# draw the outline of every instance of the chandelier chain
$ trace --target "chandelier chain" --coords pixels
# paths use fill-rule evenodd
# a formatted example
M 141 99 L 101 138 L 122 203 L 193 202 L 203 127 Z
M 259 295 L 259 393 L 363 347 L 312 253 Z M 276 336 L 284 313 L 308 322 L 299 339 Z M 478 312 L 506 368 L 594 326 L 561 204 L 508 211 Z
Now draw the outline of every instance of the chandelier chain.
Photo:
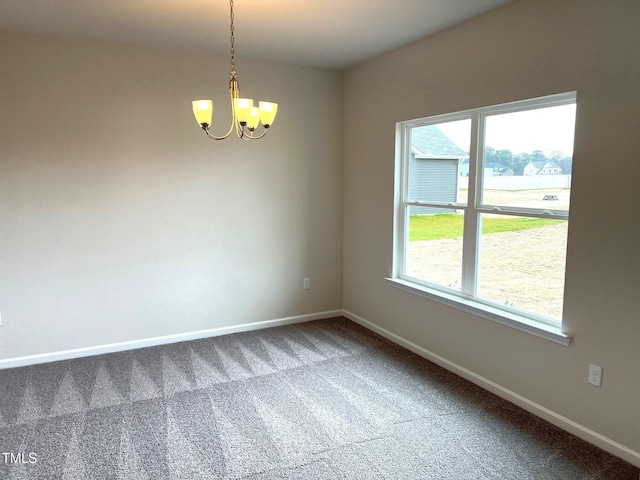
M 231 77 L 234 78 L 236 77 L 235 52 L 235 48 L 234 41 L 235 43 L 234 30 L 234 1 L 230 0 L 230 42 L 231 46 L 230 50 L 231 56 Z

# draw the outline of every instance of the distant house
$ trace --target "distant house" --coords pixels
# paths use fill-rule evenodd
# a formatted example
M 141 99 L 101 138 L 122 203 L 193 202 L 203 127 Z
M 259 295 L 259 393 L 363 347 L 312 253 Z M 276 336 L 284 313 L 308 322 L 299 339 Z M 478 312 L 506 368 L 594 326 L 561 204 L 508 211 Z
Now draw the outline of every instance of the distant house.
M 515 174 L 512 169 L 504 165 L 499 163 L 495 163 L 491 162 L 486 164 L 484 168 L 484 176 L 510 176 Z
M 560 166 L 556 163 L 551 161 L 545 162 L 529 162 L 524 168 L 523 175 L 554 175 L 561 174 L 562 170 Z
M 505 165 L 493 162 L 485 164 L 484 173 L 484 177 L 491 176 L 507 176 L 514 175 L 513 170 Z M 459 171 L 460 176 L 465 177 L 469 177 L 469 158 L 465 158 L 460 164 Z
M 436 126 L 431 126 L 416 127 L 411 130 L 411 145 L 412 149 L 409 168 L 411 169 L 409 195 L 411 199 L 428 202 L 456 202 L 458 190 L 457 185 L 459 166 L 463 159 L 468 157 L 467 153 L 458 146 Z M 451 210 L 444 209 L 421 207 L 412 207 L 411 214 L 428 214 L 448 212 Z

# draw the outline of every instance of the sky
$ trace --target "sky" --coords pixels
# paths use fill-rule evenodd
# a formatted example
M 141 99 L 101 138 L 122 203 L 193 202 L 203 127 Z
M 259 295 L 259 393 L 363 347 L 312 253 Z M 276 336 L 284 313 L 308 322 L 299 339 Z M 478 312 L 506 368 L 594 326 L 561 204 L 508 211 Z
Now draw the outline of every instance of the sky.
M 485 145 L 497 150 L 502 149 L 510 150 L 515 154 L 540 150 L 548 155 L 554 151 L 560 151 L 568 156 L 572 156 L 575 124 L 575 104 L 571 104 L 540 109 L 497 115 L 488 116 L 486 120 Z M 438 124 L 438 128 L 442 131 L 461 148 L 468 152 L 470 140 L 470 119 L 461 121 Z

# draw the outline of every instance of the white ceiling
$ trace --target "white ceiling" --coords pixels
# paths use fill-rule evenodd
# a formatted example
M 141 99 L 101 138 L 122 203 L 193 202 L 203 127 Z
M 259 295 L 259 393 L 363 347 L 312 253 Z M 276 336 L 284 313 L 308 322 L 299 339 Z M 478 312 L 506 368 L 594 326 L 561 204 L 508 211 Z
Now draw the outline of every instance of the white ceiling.
M 410 42 L 509 3 L 514 0 L 235 0 L 236 53 L 238 57 L 244 56 L 304 65 L 342 68 Z M 137 44 L 202 50 L 222 54 L 229 53 L 229 2 L 223 0 L 0 0 L 0 29 L 14 31 L 98 39 Z

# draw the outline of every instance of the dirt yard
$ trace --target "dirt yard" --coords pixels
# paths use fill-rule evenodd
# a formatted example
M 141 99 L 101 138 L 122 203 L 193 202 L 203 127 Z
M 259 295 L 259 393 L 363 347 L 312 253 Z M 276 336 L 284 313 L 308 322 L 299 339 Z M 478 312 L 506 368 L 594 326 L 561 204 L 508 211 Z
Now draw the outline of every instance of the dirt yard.
M 560 224 L 522 231 L 486 234 L 482 238 L 478 296 L 492 301 L 522 309 L 560 320 L 562 316 L 567 229 L 567 222 Z M 407 257 L 407 274 L 460 290 L 462 251 L 462 238 L 452 239 L 410 242 Z

